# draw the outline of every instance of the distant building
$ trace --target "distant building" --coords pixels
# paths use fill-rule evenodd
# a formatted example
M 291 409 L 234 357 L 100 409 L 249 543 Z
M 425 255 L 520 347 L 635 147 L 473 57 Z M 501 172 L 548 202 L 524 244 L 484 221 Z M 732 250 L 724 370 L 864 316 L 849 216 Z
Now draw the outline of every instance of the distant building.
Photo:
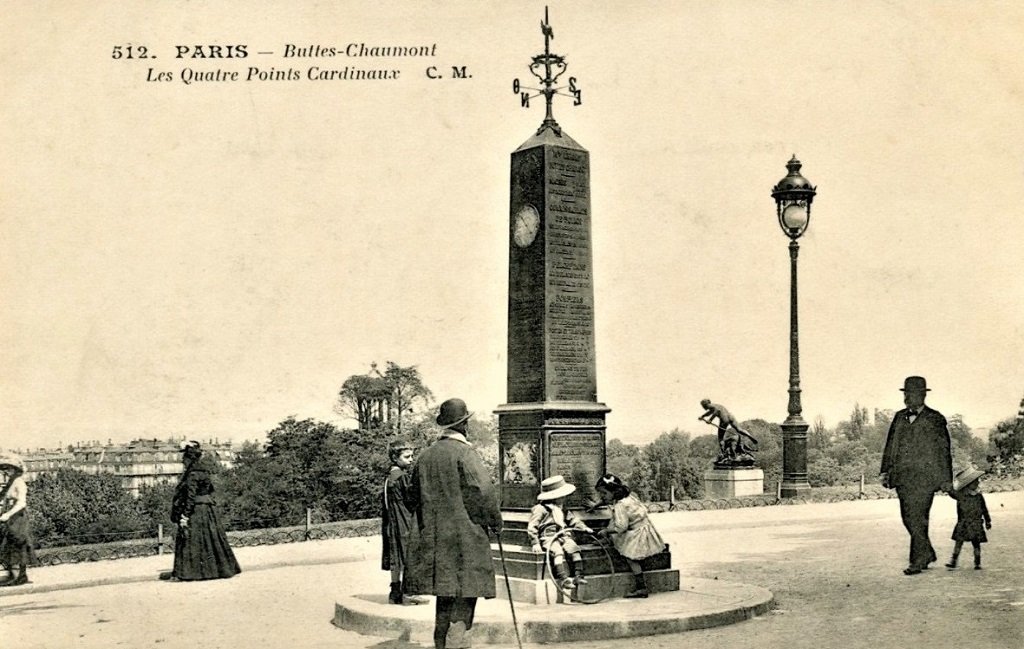
M 70 468 L 73 460 L 73 455 L 69 452 L 60 449 L 54 450 L 41 449 L 37 451 L 31 451 L 22 455 L 26 468 L 25 478 L 30 480 L 40 473 L 55 471 L 62 468 Z
M 112 474 L 120 477 L 122 488 L 137 496 L 142 487 L 175 482 L 183 471 L 181 460 L 180 440 L 138 439 L 125 444 L 91 442 L 74 446 L 65 451 L 42 449 L 21 453 L 26 463 L 26 479 L 30 480 L 45 472 L 55 471 L 61 468 L 75 469 L 91 475 Z M 202 443 L 205 452 L 213 454 L 221 466 L 231 469 L 238 454 L 230 441 L 222 442 L 211 440 Z

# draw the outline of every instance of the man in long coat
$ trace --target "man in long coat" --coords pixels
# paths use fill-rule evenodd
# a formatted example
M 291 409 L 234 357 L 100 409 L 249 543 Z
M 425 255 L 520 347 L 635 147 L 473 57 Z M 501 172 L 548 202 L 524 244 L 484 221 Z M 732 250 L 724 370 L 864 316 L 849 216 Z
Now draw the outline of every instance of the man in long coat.
M 405 591 L 409 594 L 430 594 L 436 596 L 434 643 L 437 649 L 469 645 L 465 634 L 472 626 L 477 597 L 492 598 L 496 595 L 495 574 L 492 562 L 488 530 L 500 531 L 502 523 L 496 490 L 482 461 L 466 439 L 467 423 L 472 414 L 461 399 L 450 399 L 441 404 L 436 423 L 444 429 L 441 437 L 422 453 L 413 471 L 409 505 L 417 517 L 408 546 Z
M 895 414 L 888 433 L 882 459 L 881 472 L 883 486 L 896 489 L 900 504 L 901 517 L 910 537 L 909 565 L 903 572 L 907 575 L 919 574 L 937 559 L 928 534 L 930 510 L 935 492 L 940 490 L 950 492 L 952 488 L 951 438 L 944 415 L 924 405 L 927 388 L 925 378 L 918 376 L 906 377 L 903 390 L 906 408 Z

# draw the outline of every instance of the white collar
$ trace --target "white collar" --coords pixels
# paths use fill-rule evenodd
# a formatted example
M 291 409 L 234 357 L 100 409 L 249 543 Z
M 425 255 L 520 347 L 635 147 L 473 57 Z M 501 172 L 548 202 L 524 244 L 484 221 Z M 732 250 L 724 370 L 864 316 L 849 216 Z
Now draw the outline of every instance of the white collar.
M 444 438 L 448 438 L 456 440 L 461 442 L 467 445 L 472 446 L 463 433 L 453 430 L 449 430 L 441 436 Z

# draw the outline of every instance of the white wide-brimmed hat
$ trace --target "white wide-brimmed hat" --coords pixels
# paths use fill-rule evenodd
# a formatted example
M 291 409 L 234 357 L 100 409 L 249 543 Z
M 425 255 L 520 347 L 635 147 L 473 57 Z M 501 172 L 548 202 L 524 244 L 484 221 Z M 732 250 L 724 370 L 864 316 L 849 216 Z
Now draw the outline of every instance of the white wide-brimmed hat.
M 2 453 L 0 456 L 0 469 L 7 467 L 13 468 L 20 473 L 24 474 L 26 470 L 24 461 L 20 456 L 13 453 Z
M 575 492 L 576 488 L 573 484 L 567 483 L 562 475 L 555 475 L 546 479 L 541 482 L 541 492 L 537 497 L 537 501 L 552 500 L 566 496 Z
M 985 472 L 979 469 L 971 467 L 972 468 L 962 469 L 956 473 L 953 480 L 953 488 L 958 491 L 974 482 L 983 476 Z

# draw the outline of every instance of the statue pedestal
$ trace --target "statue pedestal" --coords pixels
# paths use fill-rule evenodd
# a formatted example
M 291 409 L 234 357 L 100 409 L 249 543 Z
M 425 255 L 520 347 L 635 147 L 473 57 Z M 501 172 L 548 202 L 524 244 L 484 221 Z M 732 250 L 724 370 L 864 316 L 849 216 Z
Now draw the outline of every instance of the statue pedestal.
M 762 495 L 764 490 L 764 474 L 762 470 L 757 468 L 722 468 L 716 467 L 705 472 L 703 478 L 706 498 L 725 498 Z

